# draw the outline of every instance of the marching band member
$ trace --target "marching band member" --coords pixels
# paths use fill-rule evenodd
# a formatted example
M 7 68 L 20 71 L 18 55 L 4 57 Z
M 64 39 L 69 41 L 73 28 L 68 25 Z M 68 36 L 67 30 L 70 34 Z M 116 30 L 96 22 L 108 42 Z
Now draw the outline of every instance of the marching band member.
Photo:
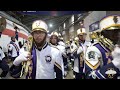
M 44 21 L 40 20 L 37 20 L 33 22 L 32 26 L 32 30 L 31 35 L 32 33 L 32 39 L 30 39 L 30 43 L 29 43 L 28 47 L 24 47 L 24 50 L 22 50 L 19 56 L 15 59 L 13 63 L 14 65 L 14 69 L 12 71 L 12 77 L 13 75 L 16 79 L 17 78 L 23 75 L 24 74 L 26 75 L 26 79 L 61 79 L 63 78 L 62 69 L 61 55 L 59 50 L 55 48 L 46 41 L 46 39 L 48 31 L 48 27 L 46 23 Z M 55 77 L 54 72 L 56 72 L 56 76 Z M 23 70 L 24 72 L 24 73 L 22 72 Z M 28 63 L 25 63 L 26 62 Z
M 77 30 L 77 35 L 79 39 L 78 48 L 74 50 L 73 54 L 74 53 L 73 55 L 75 56 L 74 65 L 75 79 L 81 79 L 85 78 L 84 71 L 84 66 L 85 54 L 88 46 L 89 47 L 90 46 L 90 42 L 86 41 L 86 36 L 87 34 L 85 28 L 82 28 Z
M 64 46 L 60 44 L 59 45 L 59 40 L 58 33 L 56 32 L 52 32 L 51 35 L 50 39 L 50 43 L 55 47 L 61 52 L 61 56 L 62 60 L 61 62 L 64 63 L 62 66 L 63 73 L 63 77 L 66 76 L 66 71 L 64 69 L 65 64 L 66 65 L 67 61 L 67 57 L 65 51 L 65 46 Z
M 9 44 L 8 45 L 8 54 L 10 58 L 11 56 L 11 60 L 14 61 L 15 59 L 19 54 L 19 52 L 20 48 L 18 43 L 15 38 L 15 36 L 14 36 L 10 38 L 12 39 L 11 40 Z
M 85 68 L 86 78 L 89 79 L 117 79 L 118 75 L 119 75 L 120 63 L 120 48 L 118 43 L 117 42 L 119 41 L 120 25 L 120 16 L 114 15 L 113 16 L 109 16 L 105 18 L 100 21 L 100 28 L 101 32 L 97 32 L 97 36 L 98 42 L 95 42 L 92 46 L 88 47 L 86 54 L 85 64 Z
M 76 44 L 75 45 L 75 40 L 72 40 L 71 43 L 71 48 L 70 46 L 71 51 L 70 49 L 71 53 L 71 64 L 73 70 L 74 62 L 74 54 L 73 56 L 74 51 L 78 48 Z

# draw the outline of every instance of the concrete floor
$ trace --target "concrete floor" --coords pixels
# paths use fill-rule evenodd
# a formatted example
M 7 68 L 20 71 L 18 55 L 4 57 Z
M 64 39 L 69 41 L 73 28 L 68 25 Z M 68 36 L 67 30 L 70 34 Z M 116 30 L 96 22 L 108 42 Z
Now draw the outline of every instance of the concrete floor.
M 69 70 L 67 76 L 66 75 L 65 79 L 74 79 L 73 76 L 73 71 L 71 65 L 69 64 L 68 68 L 69 66 Z

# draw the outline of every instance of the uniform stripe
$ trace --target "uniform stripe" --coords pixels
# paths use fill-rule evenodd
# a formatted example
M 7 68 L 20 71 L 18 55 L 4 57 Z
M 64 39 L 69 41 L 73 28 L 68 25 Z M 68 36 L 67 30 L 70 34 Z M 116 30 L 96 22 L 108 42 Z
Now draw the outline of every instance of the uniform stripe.
M 98 71 L 95 72 L 95 73 L 98 78 L 101 79 L 105 79 L 105 77 Z
M 86 60 L 85 61 L 85 62 L 90 68 L 94 70 L 98 68 L 100 66 L 100 62 L 98 61 L 99 62 L 95 65 L 94 66 Z
M 55 66 L 56 66 L 61 70 L 62 70 L 61 66 L 57 63 L 55 61 Z

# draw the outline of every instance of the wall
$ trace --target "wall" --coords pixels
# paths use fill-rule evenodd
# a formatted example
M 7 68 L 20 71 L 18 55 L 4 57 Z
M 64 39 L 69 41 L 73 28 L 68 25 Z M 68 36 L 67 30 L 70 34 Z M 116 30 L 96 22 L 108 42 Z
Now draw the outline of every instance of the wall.
M 106 11 L 107 15 L 120 15 L 120 11 Z
M 13 22 L 7 19 L 6 20 L 7 24 L 6 22 L 6 28 L 2 33 L 0 40 L 0 45 L 3 49 L 4 52 L 7 52 L 7 46 L 10 41 L 12 36 L 15 36 L 15 31 L 14 27 Z M 21 26 L 16 24 L 15 25 L 19 28 L 18 33 L 18 37 L 19 35 L 18 41 L 21 41 L 23 43 L 24 40 L 26 40 L 29 34 L 29 32 Z
M 92 11 L 84 20 L 84 26 L 87 32 L 87 38 L 85 39 L 90 40 L 89 35 L 89 25 L 90 25 L 95 22 L 100 20 L 104 17 L 106 16 L 106 11 Z

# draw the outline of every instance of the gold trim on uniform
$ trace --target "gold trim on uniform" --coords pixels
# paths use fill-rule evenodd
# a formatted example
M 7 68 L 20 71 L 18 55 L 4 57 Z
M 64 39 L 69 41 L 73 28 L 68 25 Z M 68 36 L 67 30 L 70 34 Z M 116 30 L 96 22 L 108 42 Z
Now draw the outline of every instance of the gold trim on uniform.
M 106 26 L 108 27 L 101 29 L 103 30 L 107 30 L 105 29 L 112 30 L 114 29 L 108 29 L 111 27 L 115 27 L 120 26 L 120 24 L 113 24 L 109 26 Z
M 36 31 L 40 31 L 47 32 L 45 29 L 41 28 L 35 28 L 31 31 L 33 32 Z
M 62 70 L 61 66 L 59 64 L 55 62 L 54 65 L 55 63 L 55 67 L 56 66 L 61 70 Z
M 98 68 L 100 65 L 100 61 L 97 61 L 99 62 L 95 65 L 93 67 L 92 63 L 91 65 L 86 59 L 85 62 L 90 68 L 94 70 Z
M 23 70 L 24 72 L 24 67 L 22 65 L 22 70 L 20 71 L 21 75 L 20 73 L 20 79 L 23 75 L 24 73 Z
M 84 53 L 82 53 L 84 52 L 80 53 L 80 67 L 83 67 L 84 57 Z

